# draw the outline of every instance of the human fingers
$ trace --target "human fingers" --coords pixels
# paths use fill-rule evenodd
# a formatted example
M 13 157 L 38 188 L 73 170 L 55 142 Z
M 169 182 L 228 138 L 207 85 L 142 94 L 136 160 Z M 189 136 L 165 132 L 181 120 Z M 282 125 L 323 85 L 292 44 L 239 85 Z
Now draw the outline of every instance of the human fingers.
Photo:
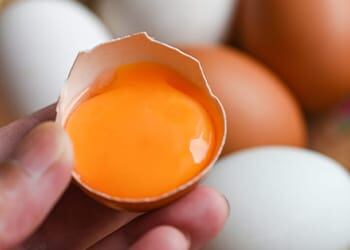
M 37 125 L 45 121 L 52 120 L 55 118 L 56 113 L 55 109 L 57 105 L 53 104 L 27 117 L 22 118 L 11 123 L 1 128 L 0 129 L 0 162 L 6 160 L 11 154 L 17 145 L 26 134 Z
M 214 190 L 203 186 L 199 186 L 188 195 L 174 203 L 164 208 L 139 217 L 127 225 L 113 233 L 92 247 L 91 249 L 101 249 L 105 250 L 114 249 L 124 249 L 129 247 L 151 230 L 159 226 L 166 225 L 176 228 L 189 238 L 191 249 L 197 249 L 201 247 L 214 237 L 222 228 L 228 216 L 229 208 L 228 204 L 225 198 Z
M 190 246 L 190 243 L 184 234 L 179 230 L 173 227 L 169 226 L 158 226 L 148 232 L 143 236 L 135 243 L 130 247 L 130 250 L 165 250 L 163 249 L 172 250 L 188 250 Z
M 24 138 L 11 156 L 4 162 L 0 166 L 0 249 L 5 249 L 13 247 L 20 243 L 32 233 L 44 219 L 66 187 L 70 180 L 70 174 L 73 161 L 72 147 L 70 141 L 62 128 L 53 122 L 47 122 L 37 127 L 33 130 Z

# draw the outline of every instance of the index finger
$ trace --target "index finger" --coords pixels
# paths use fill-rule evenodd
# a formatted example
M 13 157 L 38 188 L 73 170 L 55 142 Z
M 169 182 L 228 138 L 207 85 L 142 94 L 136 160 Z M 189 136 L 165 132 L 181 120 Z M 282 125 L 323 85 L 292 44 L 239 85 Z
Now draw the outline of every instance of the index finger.
M 53 104 L 27 117 L 22 118 L 7 125 L 1 128 L 0 129 L 0 162 L 1 162 L 8 158 L 13 151 L 16 146 L 25 135 L 37 125 L 42 122 L 51 120 L 55 119 L 56 113 L 55 109 L 57 104 Z

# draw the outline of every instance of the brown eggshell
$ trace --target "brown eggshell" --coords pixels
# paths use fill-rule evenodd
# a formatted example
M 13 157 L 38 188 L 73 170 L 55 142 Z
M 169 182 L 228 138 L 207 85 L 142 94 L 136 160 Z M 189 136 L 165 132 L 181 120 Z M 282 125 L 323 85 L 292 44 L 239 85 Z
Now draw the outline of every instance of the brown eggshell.
M 163 199 L 160 199 L 156 202 L 143 201 L 137 202 L 129 202 L 107 199 L 93 192 L 87 191 L 87 189 L 82 188 L 83 191 L 89 196 L 95 200 L 111 208 L 121 211 L 132 212 L 137 212 L 135 213 L 149 211 L 166 205 L 177 200 L 178 199 L 187 194 L 194 189 L 196 185 L 192 185 L 187 188 L 179 191 L 175 193 L 172 195 L 170 195 Z
M 213 91 L 219 98 L 224 106 L 227 116 L 228 127 L 226 144 L 224 149 L 224 153 L 230 153 L 241 149 L 264 145 L 280 145 L 305 146 L 306 142 L 306 136 L 304 120 L 298 105 L 292 95 L 278 78 L 269 70 L 257 62 L 246 55 L 234 49 L 223 47 L 184 47 L 184 51 L 197 58 L 201 63 L 205 71 L 210 85 Z
M 318 112 L 326 110 L 338 103 L 350 94 L 350 72 L 349 68 L 350 62 L 350 1 L 346 0 L 310 0 L 306 1 L 300 0 L 249 0 L 240 2 L 234 39 L 238 45 L 271 67 L 288 85 L 298 98 L 306 110 L 312 112 Z
M 221 104 L 211 91 L 198 61 L 192 57 L 183 53 L 179 50 L 150 38 L 146 33 L 139 33 L 131 36 L 125 37 L 102 44 L 89 51 L 79 53 L 65 85 L 62 90 L 60 98 L 57 107 L 57 122 L 63 126 L 65 126 L 66 121 L 70 114 L 79 103 L 89 97 L 89 90 L 98 87 L 109 82 L 115 69 L 122 65 L 143 61 L 154 62 L 164 64 L 172 68 L 185 77 L 193 84 L 202 89 L 210 102 L 206 108 L 213 118 L 213 123 L 217 133 L 217 142 L 215 147 L 213 159 L 203 171 L 186 183 L 173 190 L 158 197 L 145 197 L 142 199 L 123 199 L 116 197 L 112 197 L 107 194 L 94 190 L 81 180 L 79 174 L 73 170 L 73 177 L 80 187 L 92 197 L 101 202 L 111 207 L 121 210 L 135 211 L 139 212 L 157 208 L 167 204 L 189 192 L 204 176 L 211 168 L 221 153 L 224 144 L 226 133 L 226 120 L 224 111 Z

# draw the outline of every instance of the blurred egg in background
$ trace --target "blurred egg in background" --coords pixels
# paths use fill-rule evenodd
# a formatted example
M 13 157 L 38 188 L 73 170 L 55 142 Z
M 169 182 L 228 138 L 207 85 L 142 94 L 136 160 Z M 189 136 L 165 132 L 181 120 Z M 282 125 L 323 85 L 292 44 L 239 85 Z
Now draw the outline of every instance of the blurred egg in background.
M 296 101 L 290 92 L 278 78 L 268 69 L 258 62 L 241 52 L 235 49 L 221 46 L 200 46 L 196 47 L 183 47 L 184 51 L 198 59 L 201 63 L 210 85 L 214 93 L 221 101 L 226 111 L 228 125 L 227 138 L 224 153 L 234 152 L 241 149 L 263 145 L 281 145 L 302 146 L 306 146 L 306 127 L 302 113 Z
M 164 0 L 98 0 L 93 2 L 94 8 L 102 19 L 112 31 L 115 37 L 126 35 L 137 32 L 146 31 L 152 36 L 164 42 L 173 43 L 216 43 L 224 40 L 231 25 L 237 0 L 178 0 L 174 1 Z
M 35 111 L 56 101 L 59 95 L 60 91 L 78 52 L 92 47 L 111 38 L 107 30 L 97 17 L 81 4 L 74 1 L 60 1 L 20 0 L 13 1 L 4 8 L 0 16 L 0 92 L 7 97 L 5 105 L 10 112 L 12 118 L 17 118 Z
M 223 158 L 209 175 L 205 184 L 215 188 L 227 197 L 231 205 L 230 216 L 223 231 L 209 245 L 206 249 L 255 250 L 313 250 L 350 249 L 350 176 L 342 167 L 334 161 L 316 152 L 290 147 L 262 147 L 255 149 L 246 150 Z
M 310 112 L 321 112 L 331 108 L 350 94 L 350 1 L 346 0 L 310 0 L 306 1 L 300 0 L 246 0 L 242 0 L 239 5 L 236 23 L 236 31 L 233 35 L 237 45 L 250 53 L 271 67 L 288 85 L 298 98 L 305 109 Z
M 310 134 L 310 147 L 329 156 L 332 157 L 342 164 L 350 171 L 350 100 L 349 100 L 328 113 L 326 113 L 319 117 L 310 120 L 309 132 Z

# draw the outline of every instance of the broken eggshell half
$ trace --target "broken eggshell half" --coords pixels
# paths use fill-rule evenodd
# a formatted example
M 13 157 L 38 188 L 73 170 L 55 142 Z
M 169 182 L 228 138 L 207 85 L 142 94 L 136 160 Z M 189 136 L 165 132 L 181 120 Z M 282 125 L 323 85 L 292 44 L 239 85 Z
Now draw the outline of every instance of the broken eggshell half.
M 182 75 L 192 84 L 196 85 L 205 95 L 208 100 L 208 107 L 205 107 L 210 115 L 211 115 L 216 134 L 213 155 L 209 163 L 195 176 L 184 184 L 157 197 L 131 198 L 120 198 L 111 196 L 93 189 L 83 182 L 76 170 L 73 170 L 73 178 L 86 193 L 98 201 L 110 207 L 120 210 L 140 212 L 157 208 L 165 205 L 179 198 L 192 190 L 195 186 L 208 172 L 218 158 L 222 150 L 225 141 L 226 133 L 226 121 L 224 109 L 219 101 L 212 92 L 203 73 L 199 61 L 175 48 L 155 40 L 144 33 L 138 33 L 133 35 L 110 41 L 97 46 L 91 50 L 79 53 L 62 90 L 60 98 L 57 107 L 57 116 L 56 121 L 64 127 L 70 115 L 80 103 L 89 98 L 89 91 L 96 88 L 102 87 L 112 78 L 116 68 L 128 64 L 146 61 L 166 65 Z

